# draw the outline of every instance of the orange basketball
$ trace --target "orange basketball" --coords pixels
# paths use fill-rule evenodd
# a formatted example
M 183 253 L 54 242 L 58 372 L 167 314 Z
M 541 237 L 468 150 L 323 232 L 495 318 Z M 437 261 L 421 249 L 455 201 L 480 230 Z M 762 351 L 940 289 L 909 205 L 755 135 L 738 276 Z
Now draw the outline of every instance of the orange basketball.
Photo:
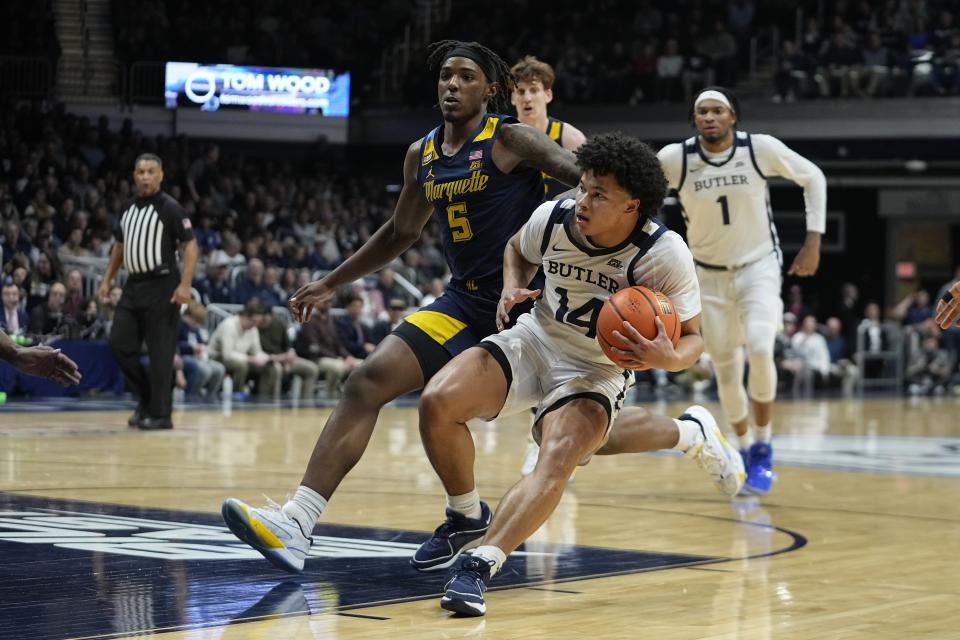
M 673 302 L 664 294 L 639 285 L 618 291 L 607 300 L 600 311 L 597 323 L 597 339 L 606 356 L 618 366 L 625 367 L 611 348 L 627 348 L 620 340 L 613 335 L 614 330 L 626 336 L 623 322 L 628 321 L 643 337 L 653 340 L 657 335 L 657 328 L 654 321 L 656 315 L 660 317 L 667 335 L 676 348 L 680 338 L 681 324 Z

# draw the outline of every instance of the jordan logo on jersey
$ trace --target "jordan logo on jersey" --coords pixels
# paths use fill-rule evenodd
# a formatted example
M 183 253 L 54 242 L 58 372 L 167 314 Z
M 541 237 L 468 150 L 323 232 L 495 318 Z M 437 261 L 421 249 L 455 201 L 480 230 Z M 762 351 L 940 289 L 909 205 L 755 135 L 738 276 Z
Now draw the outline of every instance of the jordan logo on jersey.
M 749 184 L 747 175 L 734 175 L 730 176 L 721 176 L 706 178 L 702 180 L 698 180 L 694 182 L 695 192 L 711 188 L 724 186 L 745 185 Z

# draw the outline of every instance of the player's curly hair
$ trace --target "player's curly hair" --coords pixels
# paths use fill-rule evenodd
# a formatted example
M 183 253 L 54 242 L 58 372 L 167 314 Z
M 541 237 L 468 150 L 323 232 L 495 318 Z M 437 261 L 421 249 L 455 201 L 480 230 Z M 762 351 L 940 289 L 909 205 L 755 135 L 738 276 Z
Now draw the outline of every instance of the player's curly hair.
M 577 165 L 584 171 L 591 171 L 596 175 L 612 175 L 620 186 L 631 196 L 640 200 L 639 210 L 642 216 L 653 217 L 660 209 L 667 191 L 667 182 L 656 154 L 648 145 L 635 138 L 617 132 L 598 135 L 590 138 L 574 152 L 577 157 Z
M 489 83 L 497 85 L 497 91 L 489 101 L 488 105 L 491 112 L 502 113 L 508 109 L 510 95 L 514 85 L 514 78 L 509 65 L 497 54 L 483 45 L 476 42 L 465 42 L 457 40 L 441 40 L 428 45 L 428 54 L 427 61 L 429 70 L 438 70 L 454 50 L 460 49 L 469 51 L 486 76 Z

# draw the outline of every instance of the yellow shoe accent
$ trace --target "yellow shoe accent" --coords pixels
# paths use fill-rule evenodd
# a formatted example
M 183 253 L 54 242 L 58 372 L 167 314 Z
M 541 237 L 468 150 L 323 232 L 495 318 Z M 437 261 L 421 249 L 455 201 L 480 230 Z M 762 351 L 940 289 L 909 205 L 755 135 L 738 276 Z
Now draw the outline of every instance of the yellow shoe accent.
M 249 525 L 253 530 L 264 545 L 273 548 L 284 548 L 283 543 L 261 522 L 251 515 L 246 505 L 240 503 L 240 507 L 246 515 Z

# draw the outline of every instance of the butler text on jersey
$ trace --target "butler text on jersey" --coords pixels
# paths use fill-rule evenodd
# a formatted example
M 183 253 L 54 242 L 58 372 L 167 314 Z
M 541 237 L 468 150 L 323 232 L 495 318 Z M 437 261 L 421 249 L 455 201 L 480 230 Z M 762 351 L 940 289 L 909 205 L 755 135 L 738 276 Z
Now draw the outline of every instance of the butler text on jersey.
M 551 275 L 558 275 L 563 278 L 574 278 L 580 281 L 596 285 L 612 294 L 619 290 L 620 285 L 617 281 L 602 273 L 595 272 L 591 269 L 559 262 L 548 259 L 544 261 L 545 273 Z
M 705 189 L 723 186 L 744 185 L 749 184 L 747 175 L 733 175 L 729 176 L 720 176 L 694 181 L 695 193 Z

